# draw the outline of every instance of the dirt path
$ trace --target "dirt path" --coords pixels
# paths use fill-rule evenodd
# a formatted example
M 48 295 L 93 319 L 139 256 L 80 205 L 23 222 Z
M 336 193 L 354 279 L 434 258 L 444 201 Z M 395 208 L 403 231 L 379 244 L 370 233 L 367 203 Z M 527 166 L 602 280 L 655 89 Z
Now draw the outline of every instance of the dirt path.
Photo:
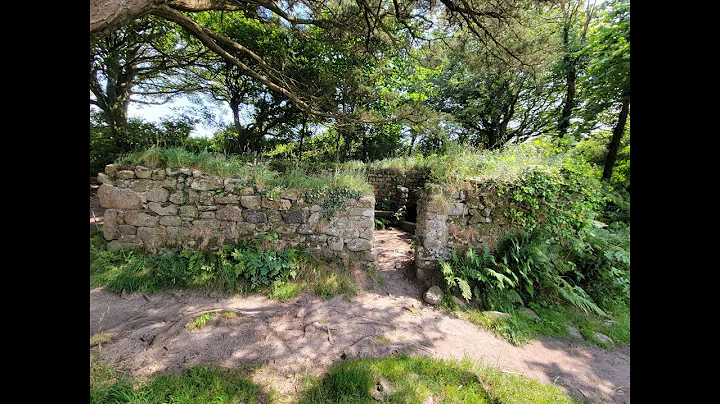
M 321 375 L 336 361 L 354 357 L 376 357 L 401 352 L 444 358 L 470 358 L 503 371 L 522 374 L 544 383 L 555 383 L 573 396 L 591 403 L 630 403 L 630 347 L 609 351 L 569 340 L 544 339 L 522 347 L 515 347 L 461 319 L 454 318 L 422 301 L 422 289 L 416 284 L 412 269 L 412 251 L 407 233 L 399 230 L 385 230 L 375 232 L 375 242 L 383 285 L 361 292 L 349 301 L 339 297 L 327 301 L 306 293 L 283 303 L 271 300 L 260 294 L 243 297 L 228 297 L 194 293 L 117 295 L 98 289 L 90 289 L 90 336 L 102 332 L 112 334 L 112 341 L 102 344 L 102 357 L 108 362 L 131 371 L 137 376 L 148 376 L 161 371 L 175 371 L 194 364 L 213 364 L 230 367 L 260 364 L 253 376 L 256 382 L 289 397 L 297 393 L 305 374 Z M 238 316 L 191 332 L 184 326 L 194 317 L 205 312 L 233 310 Z

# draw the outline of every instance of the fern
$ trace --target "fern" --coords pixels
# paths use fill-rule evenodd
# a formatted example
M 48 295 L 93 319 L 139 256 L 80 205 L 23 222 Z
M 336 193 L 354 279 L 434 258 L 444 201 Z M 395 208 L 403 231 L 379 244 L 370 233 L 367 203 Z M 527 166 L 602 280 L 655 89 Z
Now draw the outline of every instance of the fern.
M 456 285 L 461 291 L 461 295 L 467 302 L 472 298 L 472 294 L 470 286 L 466 280 L 462 278 L 455 276 L 455 274 L 450 263 L 449 263 L 441 259 L 439 261 L 441 268 L 446 284 L 446 293 L 451 294 Z
M 524 303 L 520 295 L 515 290 L 511 289 L 500 290 L 496 289 L 489 289 L 484 296 L 484 302 L 488 309 L 506 312 L 511 311 L 516 307 L 524 305 Z
M 471 300 L 472 294 L 471 289 L 468 283 L 465 280 L 455 277 L 457 284 L 460 288 L 462 297 L 467 301 Z
M 570 284 L 564 279 L 559 277 L 560 283 L 558 291 L 563 298 L 569 303 L 583 310 L 588 315 L 590 311 L 603 316 L 607 315 L 601 308 L 596 305 L 588 294 L 579 286 Z

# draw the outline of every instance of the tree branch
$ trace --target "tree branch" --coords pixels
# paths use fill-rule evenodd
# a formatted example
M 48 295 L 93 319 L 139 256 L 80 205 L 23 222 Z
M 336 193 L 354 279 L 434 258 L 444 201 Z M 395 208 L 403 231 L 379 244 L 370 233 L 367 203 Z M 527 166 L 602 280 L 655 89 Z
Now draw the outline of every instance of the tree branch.
M 232 64 L 245 71 L 251 77 L 266 85 L 269 88 L 281 94 L 290 100 L 307 113 L 315 116 L 329 118 L 334 115 L 318 111 L 313 108 L 289 90 L 273 82 L 267 77 L 258 73 L 230 54 L 220 46 L 207 34 L 205 29 L 192 20 L 188 18 L 181 13 L 168 7 L 164 6 L 156 8 L 151 13 L 174 22 L 187 29 L 201 41 L 206 46 Z

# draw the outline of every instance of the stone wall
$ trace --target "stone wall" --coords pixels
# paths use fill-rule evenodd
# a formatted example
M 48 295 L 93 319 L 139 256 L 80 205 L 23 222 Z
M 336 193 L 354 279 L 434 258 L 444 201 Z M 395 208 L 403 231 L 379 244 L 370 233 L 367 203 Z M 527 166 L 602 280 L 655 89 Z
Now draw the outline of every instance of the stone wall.
M 367 174 L 368 181 L 373 187 L 377 205 L 384 210 L 397 210 L 401 205 L 405 204 L 413 219 L 419 196 L 428 179 L 430 169 L 413 169 L 409 170 L 387 169 L 368 169 Z M 403 191 L 399 191 L 398 187 L 407 188 L 406 193 L 407 200 L 403 202 Z M 387 204 L 391 206 L 382 206 Z
M 504 214 L 509 205 L 506 199 L 501 199 L 492 187 L 479 183 L 464 182 L 459 188 L 455 188 L 433 184 L 428 184 L 420 196 L 417 213 L 415 258 L 416 274 L 419 280 L 427 286 L 436 285 L 441 286 L 445 283 L 439 268 L 438 259 L 450 259 L 453 247 L 459 254 L 463 254 L 470 248 L 481 250 L 486 241 L 492 250 L 497 239 L 507 232 L 518 230 L 510 225 Z
M 122 166 L 111 164 L 97 177 L 102 183 L 98 190 L 101 206 L 105 208 L 103 231 L 110 250 L 139 247 L 151 252 L 187 249 L 215 249 L 224 243 L 253 239 L 263 233 L 277 232 L 279 247 L 306 246 L 322 258 L 351 259 L 365 266 L 377 264 L 372 252 L 375 198 L 371 195 L 348 199 L 339 211 L 324 211 L 319 202 L 306 201 L 303 191 L 292 189 L 284 190 L 278 195 L 247 186 L 237 179 L 220 177 L 189 169 L 152 169 L 140 166 Z

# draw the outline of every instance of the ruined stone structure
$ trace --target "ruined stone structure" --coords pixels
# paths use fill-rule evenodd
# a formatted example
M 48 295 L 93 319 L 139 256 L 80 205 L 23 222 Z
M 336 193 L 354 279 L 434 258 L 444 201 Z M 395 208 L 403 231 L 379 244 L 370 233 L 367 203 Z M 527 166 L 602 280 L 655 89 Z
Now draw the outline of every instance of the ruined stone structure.
M 430 170 L 426 168 L 422 169 L 412 169 L 403 171 L 395 169 L 368 169 L 367 174 L 368 181 L 373 187 L 376 200 L 379 209 L 386 210 L 396 210 L 404 204 L 407 208 L 406 219 L 414 222 L 418 198 L 428 180 Z
M 372 252 L 375 198 L 371 195 L 363 195 L 356 199 L 347 199 L 337 211 L 326 211 L 318 201 L 307 201 L 303 190 L 285 189 L 278 195 L 251 187 L 234 178 L 225 178 L 190 169 L 152 169 L 141 166 L 122 166 L 111 164 L 97 177 L 103 184 L 97 189 L 101 205 L 105 208 L 104 235 L 110 249 L 118 249 L 140 247 L 151 252 L 186 249 L 213 249 L 225 243 L 253 239 L 264 233 L 277 232 L 279 247 L 305 246 L 322 257 L 343 261 L 349 259 L 363 266 L 377 265 Z
M 427 286 L 445 284 L 439 269 L 438 259 L 450 259 L 453 247 L 459 254 L 463 254 L 470 248 L 482 250 L 484 242 L 493 250 L 495 241 L 507 232 L 518 230 L 510 225 L 504 214 L 509 205 L 507 199 L 500 204 L 501 199 L 493 188 L 481 183 L 464 182 L 457 188 L 435 184 L 428 184 L 419 199 L 417 211 L 415 260 L 417 278 Z

